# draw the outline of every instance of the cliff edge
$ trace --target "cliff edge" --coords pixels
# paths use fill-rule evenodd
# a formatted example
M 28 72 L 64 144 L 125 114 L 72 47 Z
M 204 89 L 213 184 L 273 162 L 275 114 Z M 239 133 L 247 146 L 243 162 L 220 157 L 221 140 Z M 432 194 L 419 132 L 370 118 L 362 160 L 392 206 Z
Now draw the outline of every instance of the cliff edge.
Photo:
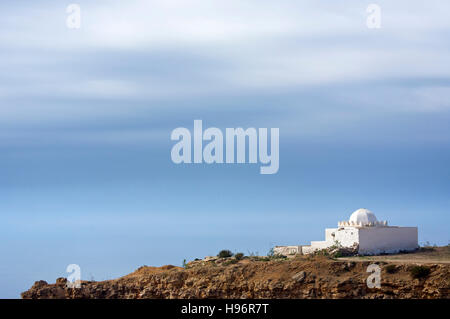
M 134 272 L 118 279 L 103 281 L 81 281 L 81 288 L 68 288 L 66 278 L 58 278 L 53 285 L 43 281 L 38 281 L 28 290 L 21 294 L 22 298 L 178 298 L 357 298 L 450 298 L 450 263 L 446 261 L 430 262 L 414 259 L 408 260 L 382 256 L 375 258 L 354 257 L 342 259 L 325 256 L 296 256 L 292 258 L 244 257 L 239 260 L 233 257 L 227 258 L 210 257 L 188 263 L 184 268 L 172 266 L 154 267 L 143 266 Z M 381 288 L 368 288 L 367 279 L 371 274 L 368 270 L 368 266 L 375 263 L 380 267 Z M 449 248 L 442 247 L 447 254 Z M 414 256 L 412 253 L 405 256 Z

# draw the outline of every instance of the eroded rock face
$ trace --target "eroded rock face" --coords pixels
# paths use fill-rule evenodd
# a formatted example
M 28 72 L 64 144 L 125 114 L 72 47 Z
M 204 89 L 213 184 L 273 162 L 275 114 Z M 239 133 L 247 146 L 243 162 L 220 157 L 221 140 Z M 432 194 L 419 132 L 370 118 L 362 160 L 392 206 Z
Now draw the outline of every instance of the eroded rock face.
M 188 264 L 187 269 L 171 266 L 157 267 L 142 267 L 133 273 L 118 279 L 99 282 L 86 281 L 81 283 L 81 288 L 68 288 L 65 278 L 58 278 L 55 284 L 49 284 L 44 281 L 38 281 L 27 291 L 22 294 L 22 298 L 450 298 L 450 264 L 429 264 L 431 272 L 426 279 L 412 279 L 409 270 L 410 265 L 397 263 L 395 273 L 391 274 L 383 269 L 386 265 L 382 261 L 378 263 L 382 269 L 381 275 L 381 289 L 368 288 L 366 282 L 368 275 L 367 268 L 371 261 L 337 261 L 321 256 L 304 256 L 289 260 L 266 261 L 246 259 L 233 263 L 209 261 Z

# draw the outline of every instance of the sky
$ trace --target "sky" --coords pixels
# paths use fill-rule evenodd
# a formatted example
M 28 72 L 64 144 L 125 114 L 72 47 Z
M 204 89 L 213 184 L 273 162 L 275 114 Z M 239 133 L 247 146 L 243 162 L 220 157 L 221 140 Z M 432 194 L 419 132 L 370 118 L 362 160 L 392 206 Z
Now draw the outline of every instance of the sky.
M 300 245 L 324 238 L 324 227 L 335 227 L 338 221 L 347 219 L 353 211 L 364 206 L 392 225 L 419 226 L 419 243 L 449 244 L 450 164 L 450 3 L 443 1 L 376 1 L 381 10 L 381 28 L 367 28 L 367 7 L 370 2 L 233 0 L 77 1 L 81 9 L 81 28 L 72 30 L 66 26 L 68 1 L 1 1 L 0 11 L 0 298 L 17 298 L 37 280 L 52 282 L 58 277 L 65 277 L 68 264 L 79 264 L 83 280 L 107 280 L 127 274 L 143 265 L 160 266 L 216 254 L 221 249 L 265 255 L 274 245 Z M 192 128 L 195 119 L 202 119 L 204 128 L 280 128 L 280 166 L 277 175 L 259 175 L 260 164 L 174 164 L 171 160 L 171 131 L 178 127 Z

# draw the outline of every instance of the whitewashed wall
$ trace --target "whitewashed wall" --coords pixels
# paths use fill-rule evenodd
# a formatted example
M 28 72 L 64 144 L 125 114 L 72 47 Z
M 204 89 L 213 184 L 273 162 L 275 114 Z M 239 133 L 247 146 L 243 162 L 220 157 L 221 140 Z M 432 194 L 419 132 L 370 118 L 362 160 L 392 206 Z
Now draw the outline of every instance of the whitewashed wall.
M 363 228 L 359 230 L 359 253 L 364 254 L 396 253 L 402 250 L 408 251 L 415 250 L 418 246 L 418 231 L 417 227 L 375 227 L 371 228 Z
M 358 243 L 359 241 L 359 230 L 358 228 L 350 227 L 347 227 L 343 228 L 339 228 L 335 233 L 335 240 L 339 242 L 342 246 L 347 247 L 351 247 L 355 242 Z

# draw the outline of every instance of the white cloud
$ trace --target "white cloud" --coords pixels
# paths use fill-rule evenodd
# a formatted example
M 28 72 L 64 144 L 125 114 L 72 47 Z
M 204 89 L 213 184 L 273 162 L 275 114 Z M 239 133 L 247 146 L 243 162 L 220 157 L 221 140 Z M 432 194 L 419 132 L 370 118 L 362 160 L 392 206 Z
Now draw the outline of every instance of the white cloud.
M 0 66 L 5 72 L 0 77 L 0 98 L 6 101 L 0 109 L 0 121 L 4 123 L 37 121 L 41 122 L 88 118 L 102 114 L 121 117 L 142 107 L 134 104 L 136 100 L 173 99 L 185 99 L 204 96 L 218 96 L 301 89 L 396 79 L 427 78 L 450 78 L 448 46 L 444 41 L 450 27 L 447 14 L 450 4 L 433 2 L 423 4 L 419 1 L 379 1 L 382 11 L 382 27 L 379 31 L 366 28 L 366 5 L 354 0 L 344 5 L 337 2 L 323 1 L 308 2 L 288 1 L 210 0 L 170 0 L 134 1 L 79 1 L 82 11 L 82 27 L 78 30 L 68 30 L 65 25 L 65 4 L 50 2 L 33 2 L 29 7 L 2 4 L 3 26 L 0 30 L 1 55 Z M 416 92 L 407 88 L 409 95 L 416 94 L 429 111 L 442 111 L 446 102 L 432 94 L 442 94 L 442 89 L 421 88 Z M 131 102 L 121 107 L 90 105 L 78 102 L 83 99 L 108 100 L 125 99 Z M 136 51 L 149 56 L 148 62 L 142 58 L 133 70 L 125 68 L 115 71 L 114 67 L 133 59 Z M 183 57 L 187 55 L 197 56 L 198 60 L 187 69 L 181 64 L 171 65 L 173 57 Z M 103 61 L 110 51 L 123 53 L 115 60 Z M 152 54 L 167 55 L 164 65 L 152 58 Z M 44 104 L 51 98 L 66 101 L 57 106 Z M 398 107 L 399 111 L 412 111 L 424 108 Z M 146 70 L 145 78 L 134 74 L 140 69 Z M 10 105 L 18 98 L 24 103 Z M 148 107 L 156 107 L 150 102 Z

